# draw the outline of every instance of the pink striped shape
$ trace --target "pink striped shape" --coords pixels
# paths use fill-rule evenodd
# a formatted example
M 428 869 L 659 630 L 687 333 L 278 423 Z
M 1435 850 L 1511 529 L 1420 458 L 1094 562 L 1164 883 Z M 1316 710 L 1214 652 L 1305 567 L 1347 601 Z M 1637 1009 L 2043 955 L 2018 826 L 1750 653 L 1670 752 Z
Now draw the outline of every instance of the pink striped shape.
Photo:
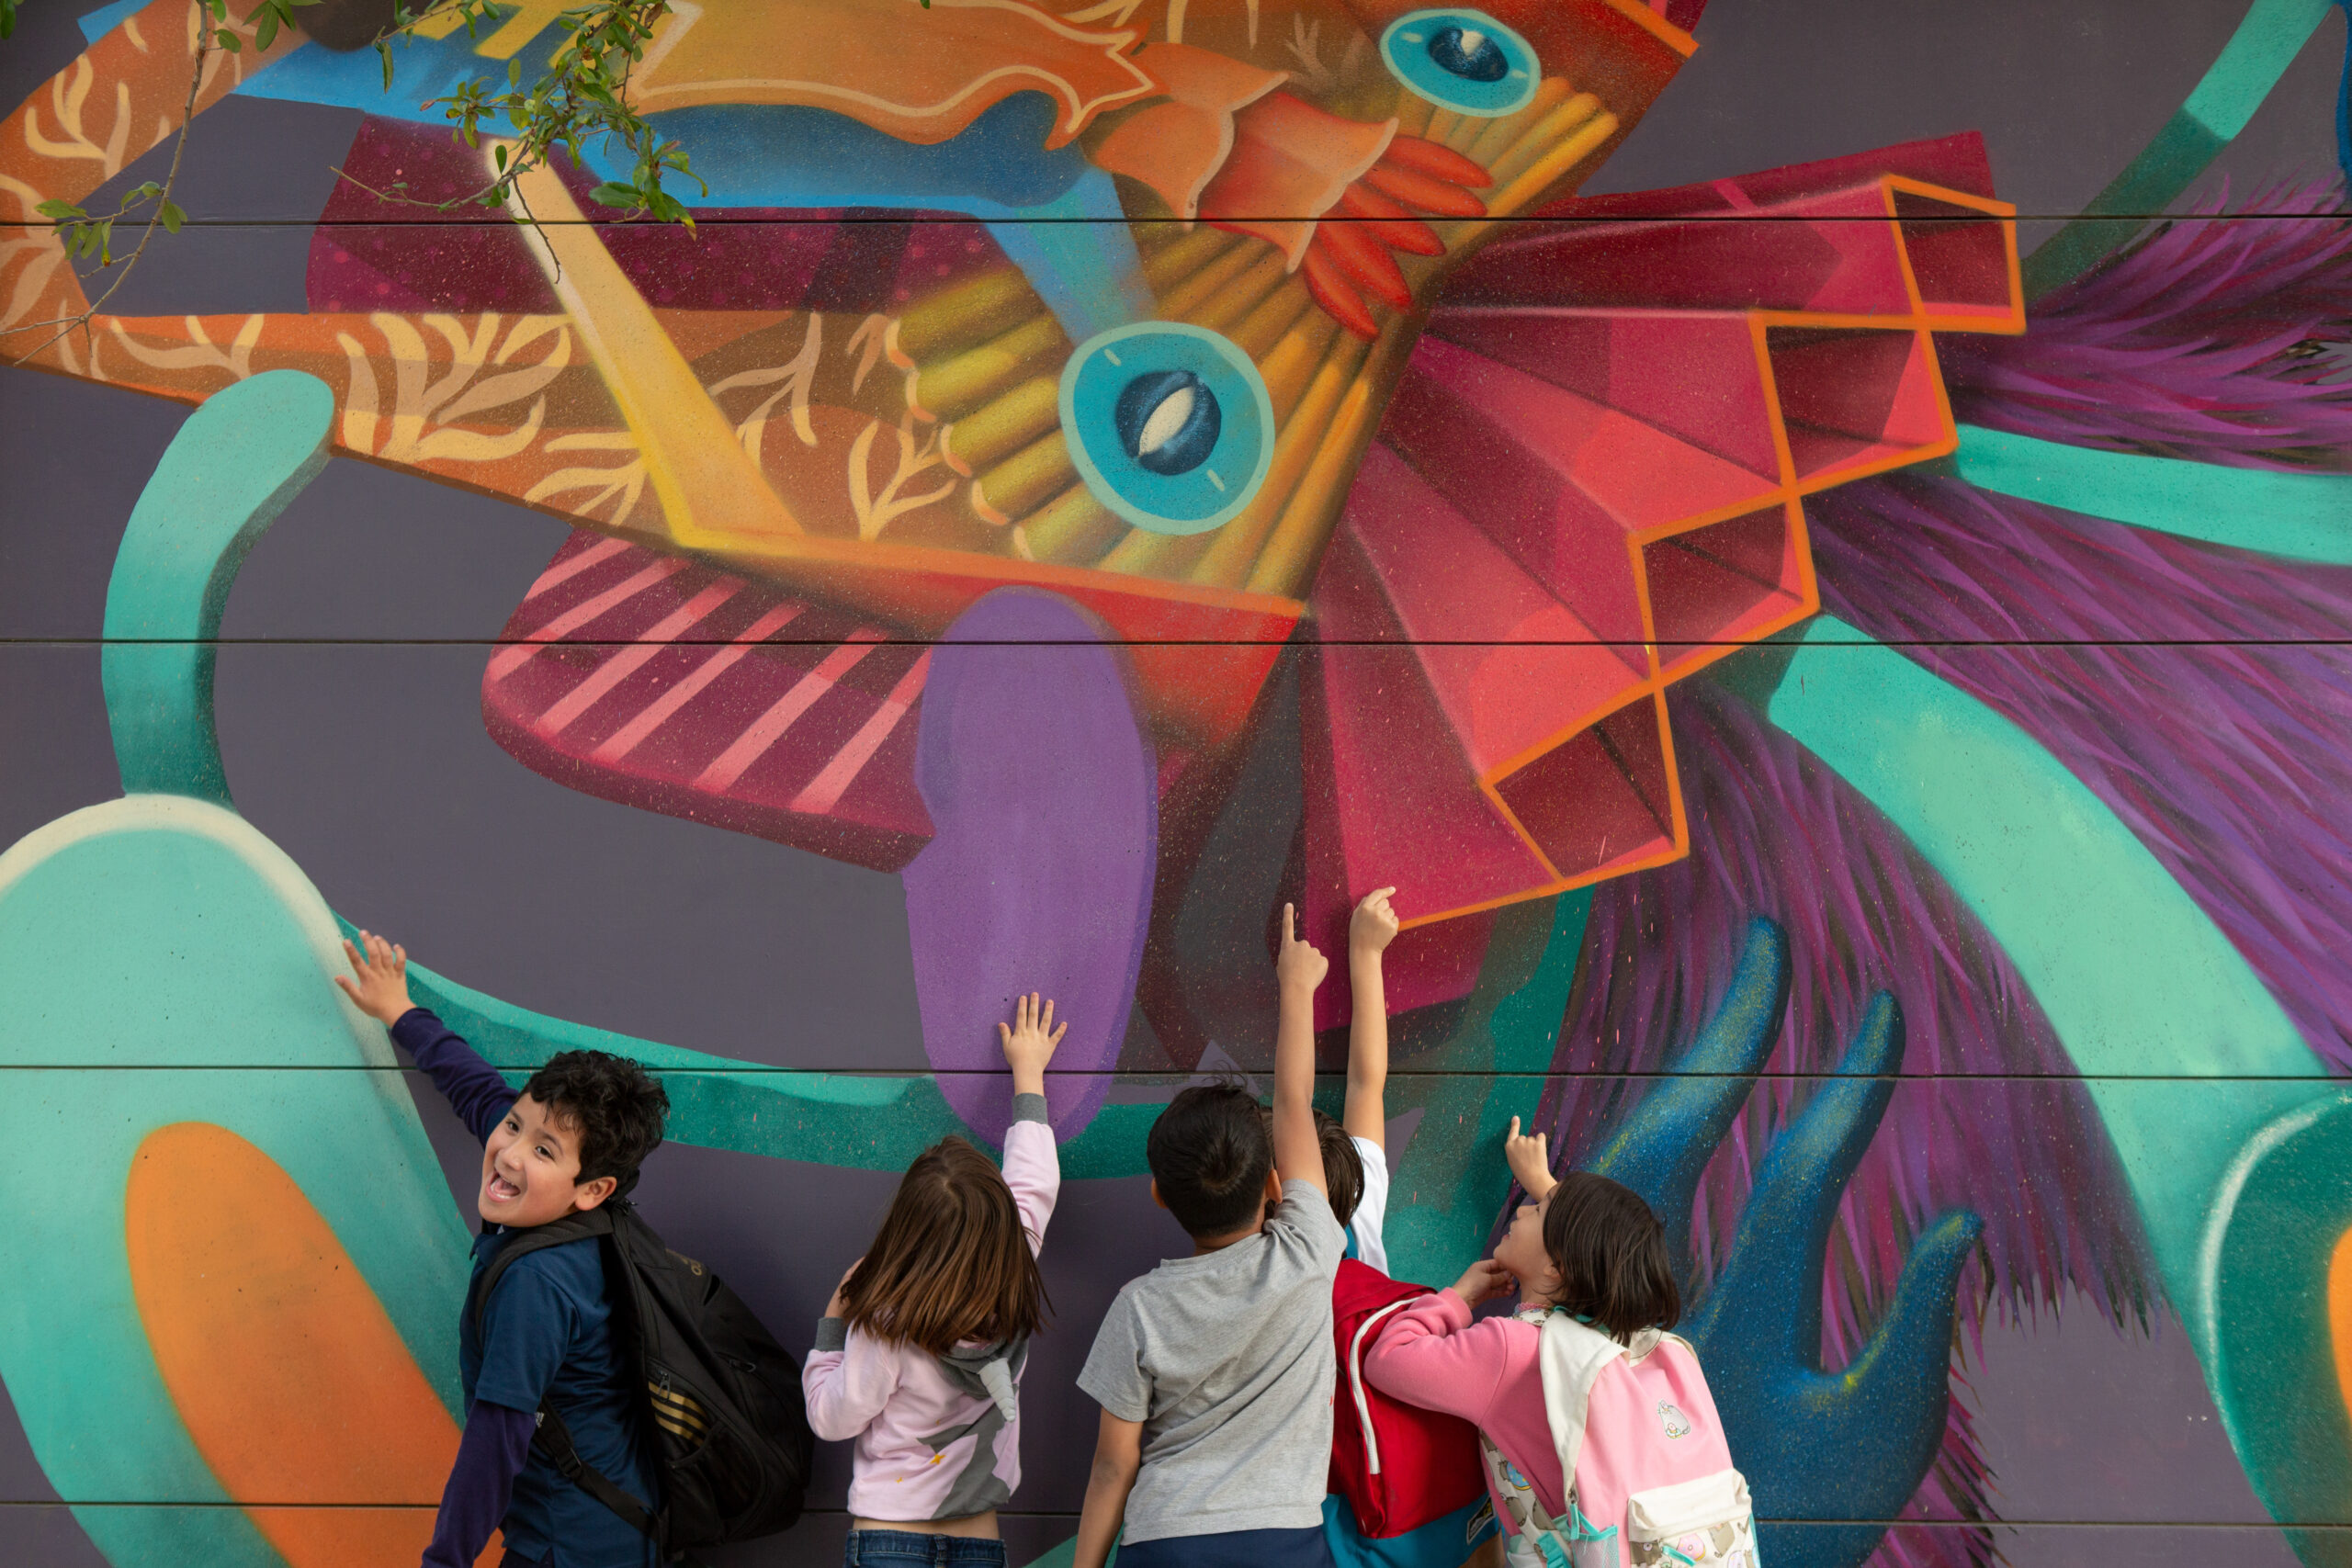
M 666 556 L 620 583 L 560 615 L 494 655 L 487 667 L 490 680 L 503 679 L 534 657 L 539 646 L 571 633 L 639 593 L 684 570 L 688 563 L 684 556 Z
M 684 605 L 642 634 L 640 641 L 613 657 L 545 712 L 534 726 L 542 735 L 555 736 L 669 644 L 721 607 L 745 586 L 744 580 L 723 576 L 699 592 Z
M 932 653 L 927 649 L 895 685 L 879 708 L 791 803 L 789 810 L 814 814 L 829 813 L 910 708 L 922 688 Z
M 695 788 L 717 794 L 727 790 L 790 728 L 808 708 L 832 689 L 840 678 L 872 651 L 885 634 L 876 628 L 860 627 L 791 688 L 707 766 L 695 783 Z
M 770 609 L 719 651 L 641 711 L 634 719 L 597 746 L 591 759 L 606 764 L 619 761 L 702 691 L 751 651 L 752 647 L 765 640 L 802 613 L 808 607 L 799 604 L 784 604 Z
M 552 560 L 526 595 L 526 602 L 537 597 L 594 565 L 629 547 L 628 541 L 609 536 L 569 557 Z

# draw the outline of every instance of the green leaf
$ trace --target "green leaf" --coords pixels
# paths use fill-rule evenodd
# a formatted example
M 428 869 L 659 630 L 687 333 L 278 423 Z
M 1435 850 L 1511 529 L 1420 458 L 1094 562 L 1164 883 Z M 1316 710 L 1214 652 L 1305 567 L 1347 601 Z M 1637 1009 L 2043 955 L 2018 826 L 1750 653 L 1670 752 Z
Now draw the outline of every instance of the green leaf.
M 176 234 L 185 220 L 185 212 L 175 203 L 165 199 L 159 209 L 158 217 L 167 232 Z
M 54 198 L 39 203 L 36 210 L 42 215 L 59 222 L 85 218 L 87 214 L 79 206 L 60 198 Z
M 227 53 L 237 54 L 242 52 L 243 40 L 237 34 L 225 28 L 216 29 L 215 43 Z
M 279 27 L 279 18 L 275 10 L 263 12 L 255 28 L 254 39 L 256 48 L 266 50 L 275 41 Z
M 519 55 L 510 59 L 507 73 L 510 85 L 519 85 L 521 70 Z
M 634 186 L 610 182 L 599 184 L 590 194 L 592 200 L 607 207 L 634 209 L 642 206 L 639 192 Z
M 502 142 L 493 147 L 494 165 L 502 172 L 505 169 L 508 158 L 507 146 Z

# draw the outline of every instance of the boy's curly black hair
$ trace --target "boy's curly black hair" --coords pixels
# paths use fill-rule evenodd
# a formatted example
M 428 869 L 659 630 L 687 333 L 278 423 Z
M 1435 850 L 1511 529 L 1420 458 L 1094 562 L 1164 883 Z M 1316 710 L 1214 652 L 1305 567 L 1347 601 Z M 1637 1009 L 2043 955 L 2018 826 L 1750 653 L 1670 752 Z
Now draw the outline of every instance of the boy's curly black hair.
M 1268 1173 L 1273 1168 L 1273 1150 L 1267 1122 L 1255 1098 L 1237 1084 L 1191 1087 L 1177 1095 L 1155 1122 L 1147 1139 L 1147 1159 L 1162 1202 L 1188 1234 L 1195 1237 L 1222 1235 L 1246 1226 L 1259 1212 Z
M 577 1128 L 580 1134 L 580 1183 L 608 1176 L 625 1179 L 662 1142 L 670 1104 L 662 1086 L 634 1060 L 593 1049 L 560 1052 L 534 1073 L 521 1091 L 549 1110 L 559 1121 Z

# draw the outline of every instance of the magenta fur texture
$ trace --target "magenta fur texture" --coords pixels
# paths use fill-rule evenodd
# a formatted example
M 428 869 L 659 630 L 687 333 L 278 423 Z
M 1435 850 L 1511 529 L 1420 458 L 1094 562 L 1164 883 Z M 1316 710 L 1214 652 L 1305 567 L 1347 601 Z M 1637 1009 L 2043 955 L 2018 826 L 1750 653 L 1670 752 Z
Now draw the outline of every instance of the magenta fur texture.
M 1938 349 L 1959 420 L 2060 442 L 2247 467 L 2344 467 L 2352 446 L 2352 367 L 2341 352 L 2352 336 L 2352 216 L 2345 215 L 2342 186 L 2281 186 L 2261 195 L 2238 213 L 2220 210 L 2227 193 L 2196 212 L 2168 220 L 2114 257 L 2035 304 L 2023 337 L 1958 334 L 1939 338 Z

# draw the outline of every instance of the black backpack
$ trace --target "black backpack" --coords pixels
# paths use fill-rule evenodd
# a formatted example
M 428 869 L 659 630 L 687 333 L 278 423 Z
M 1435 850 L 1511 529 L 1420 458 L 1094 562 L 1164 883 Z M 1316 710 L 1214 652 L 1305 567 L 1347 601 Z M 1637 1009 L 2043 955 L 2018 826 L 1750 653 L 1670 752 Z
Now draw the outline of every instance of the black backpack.
M 488 1298 L 507 1267 L 532 1251 L 598 1235 L 618 1334 L 639 1365 L 664 1495 L 659 1514 L 581 1461 L 568 1429 L 551 1404 L 542 1402 L 534 1442 L 563 1474 L 668 1552 L 768 1536 L 789 1528 L 800 1517 L 815 1442 L 806 1418 L 799 1366 L 731 1291 L 702 1264 L 669 1249 L 625 1198 L 615 1197 L 595 1209 L 514 1234 L 484 1270 L 469 1307 L 479 1334 Z

